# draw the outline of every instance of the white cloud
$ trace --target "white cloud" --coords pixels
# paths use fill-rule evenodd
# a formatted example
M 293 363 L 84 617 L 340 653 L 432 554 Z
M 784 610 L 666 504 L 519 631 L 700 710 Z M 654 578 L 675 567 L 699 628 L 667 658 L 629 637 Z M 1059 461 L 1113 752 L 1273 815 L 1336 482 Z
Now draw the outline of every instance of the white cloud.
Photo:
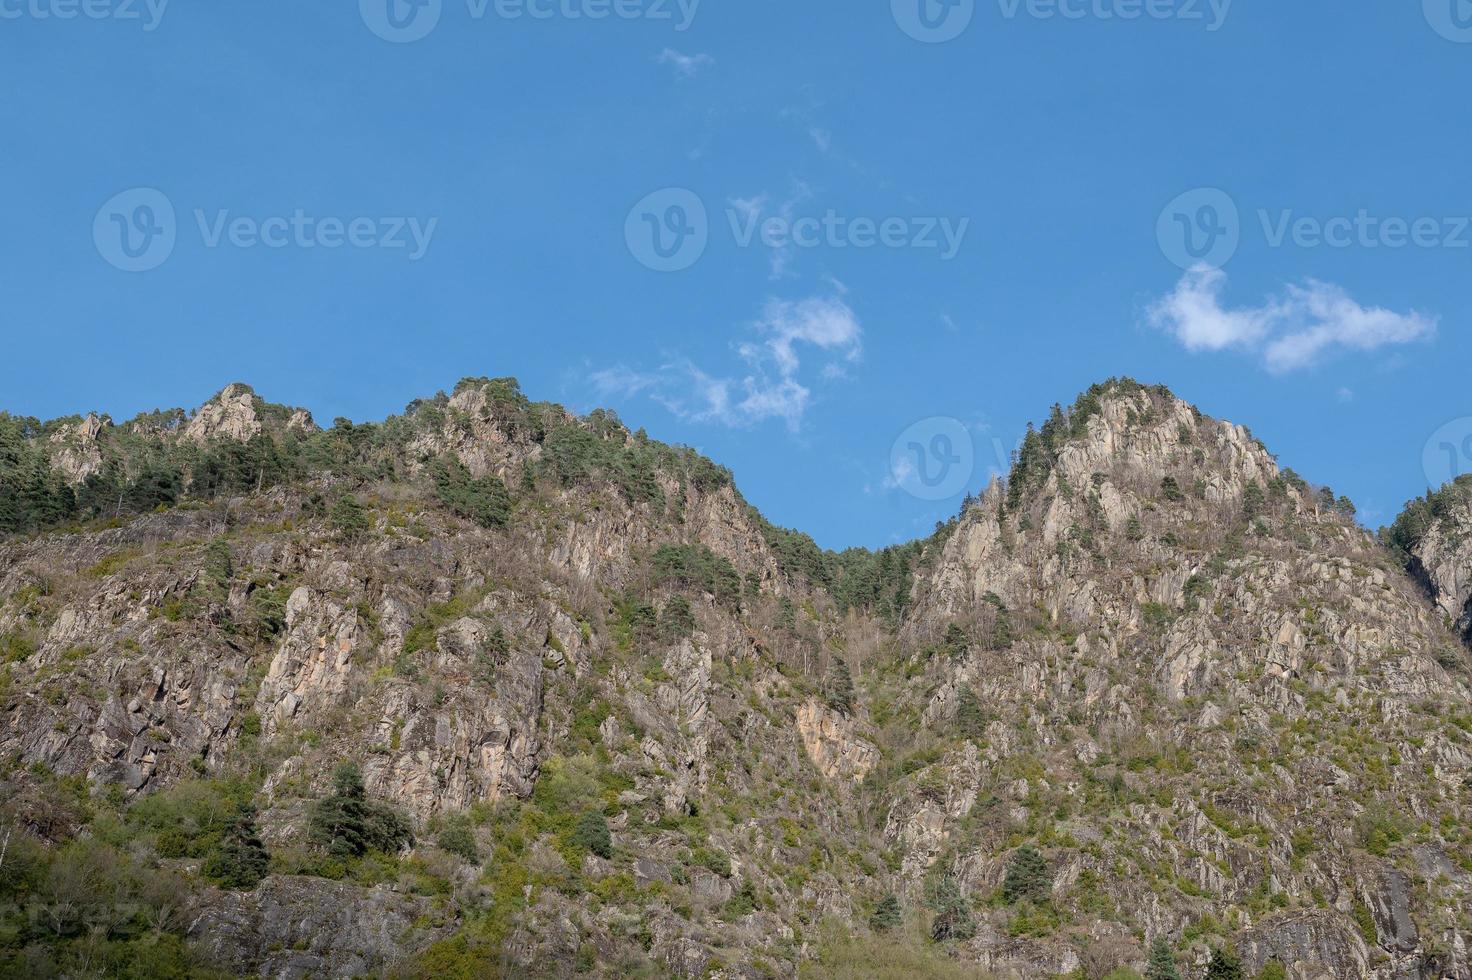
M 686 359 L 671 360 L 652 373 L 617 366 L 592 373 L 588 380 L 600 395 L 636 396 L 643 393 L 679 417 L 696 422 L 712 422 L 739 427 L 779 418 L 793 431 L 799 430 L 814 395 L 805 380 L 803 362 L 813 349 L 825 359 L 817 373 L 827 382 L 843 376 L 844 366 L 860 359 L 862 352 L 862 329 L 855 314 L 840 298 L 816 297 L 794 302 L 771 300 L 751 328 L 755 336 L 736 345 L 736 352 L 746 364 L 746 373 L 740 377 L 712 375 Z
M 692 78 L 703 68 L 712 66 L 716 63 L 713 57 L 703 53 L 687 55 L 670 48 L 665 48 L 656 59 L 657 64 L 673 66 L 677 74 L 683 78 Z
M 1200 265 L 1186 272 L 1173 291 L 1150 306 L 1147 317 L 1152 325 L 1171 334 L 1189 351 L 1217 351 L 1232 348 L 1258 353 L 1269 372 L 1284 373 L 1313 366 L 1337 349 L 1365 351 L 1428 339 L 1435 335 L 1437 319 L 1412 311 L 1404 313 L 1359 305 L 1341 287 L 1313 280 L 1287 287 L 1281 296 L 1272 298 L 1260 306 L 1233 309 L 1223 306 L 1220 297 L 1227 280 L 1224 271 Z

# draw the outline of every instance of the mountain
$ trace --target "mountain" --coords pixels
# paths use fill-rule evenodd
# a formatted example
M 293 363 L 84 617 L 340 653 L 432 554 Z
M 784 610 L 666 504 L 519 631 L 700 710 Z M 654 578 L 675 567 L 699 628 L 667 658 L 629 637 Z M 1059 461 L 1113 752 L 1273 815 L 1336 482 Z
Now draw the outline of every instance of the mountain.
M 1463 622 L 1471 573 L 1465 496 L 1400 520 L 1381 543 L 1353 522 L 1352 506 L 1284 469 L 1245 428 L 1207 418 L 1163 388 L 1110 380 L 1028 433 L 1012 471 L 925 540 L 879 552 L 830 552 L 762 518 L 719 465 L 631 430 L 606 411 L 580 417 L 525 397 L 513 380 L 477 378 L 379 423 L 331 426 L 233 384 L 197 411 L 154 412 L 121 425 L 94 414 L 48 422 L 0 415 L 0 976 L 260 976 L 1114 976 L 1175 960 L 1182 976 L 1225 975 L 1234 956 L 1252 977 L 1472 977 L 1465 937 L 1472 928 L 1472 685 Z

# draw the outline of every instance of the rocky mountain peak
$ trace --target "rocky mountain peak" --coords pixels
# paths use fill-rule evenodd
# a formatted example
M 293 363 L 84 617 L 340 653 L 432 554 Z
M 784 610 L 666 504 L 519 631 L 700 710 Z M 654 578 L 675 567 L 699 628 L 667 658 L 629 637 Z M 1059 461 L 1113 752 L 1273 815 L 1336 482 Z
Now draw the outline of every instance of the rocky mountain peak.
M 223 438 L 238 442 L 247 442 L 263 429 L 256 408 L 258 398 L 250 386 L 233 382 L 210 399 L 196 411 L 183 432 L 183 439 L 201 444 L 217 438 Z

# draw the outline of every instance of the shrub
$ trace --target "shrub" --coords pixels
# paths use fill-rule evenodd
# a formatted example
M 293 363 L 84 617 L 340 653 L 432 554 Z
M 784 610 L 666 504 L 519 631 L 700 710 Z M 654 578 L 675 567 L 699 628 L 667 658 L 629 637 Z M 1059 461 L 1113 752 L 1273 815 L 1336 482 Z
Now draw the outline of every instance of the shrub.
M 607 859 L 613 857 L 613 845 L 610 831 L 604 814 L 596 810 L 589 810 L 582 815 L 574 831 L 573 839 L 576 844 L 596 856 Z
M 438 836 L 437 845 L 444 851 L 456 855 L 473 864 L 479 862 L 479 854 L 476 840 L 470 828 L 463 823 L 456 823 L 444 829 Z

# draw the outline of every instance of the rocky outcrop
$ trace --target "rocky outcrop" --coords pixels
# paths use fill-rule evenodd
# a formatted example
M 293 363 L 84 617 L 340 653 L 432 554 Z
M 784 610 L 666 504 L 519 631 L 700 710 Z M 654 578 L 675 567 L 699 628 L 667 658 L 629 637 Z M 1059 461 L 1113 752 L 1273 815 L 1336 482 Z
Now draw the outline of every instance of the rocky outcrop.
M 398 894 L 383 888 L 365 888 L 316 878 L 272 876 L 250 892 L 226 891 L 206 893 L 189 911 L 187 935 L 200 956 L 233 974 L 281 980 L 305 980 L 309 978 L 346 978 L 385 974 L 409 954 L 428 945 L 447 932 L 429 899 Z
M 808 700 L 797 709 L 796 719 L 797 727 L 807 753 L 813 764 L 825 778 L 861 782 L 878 762 L 878 752 L 872 744 L 857 736 L 855 720 L 850 716 L 835 711 L 816 700 Z
M 213 439 L 226 439 L 238 442 L 246 442 L 262 431 L 263 426 L 257 411 L 257 398 L 249 386 L 232 383 L 199 409 L 183 431 L 183 439 L 202 444 Z
M 1433 498 L 1435 503 L 1432 522 L 1412 549 L 1409 556 L 1412 573 L 1421 580 L 1439 609 L 1468 643 L 1472 645 L 1472 476 L 1445 487 Z
M 50 437 L 54 448 L 51 457 L 52 468 L 61 473 L 69 484 L 78 485 L 85 482 L 88 477 L 101 472 L 104 462 L 99 437 L 111 425 L 111 421 L 90 412 L 85 418 L 78 422 L 62 426 Z

